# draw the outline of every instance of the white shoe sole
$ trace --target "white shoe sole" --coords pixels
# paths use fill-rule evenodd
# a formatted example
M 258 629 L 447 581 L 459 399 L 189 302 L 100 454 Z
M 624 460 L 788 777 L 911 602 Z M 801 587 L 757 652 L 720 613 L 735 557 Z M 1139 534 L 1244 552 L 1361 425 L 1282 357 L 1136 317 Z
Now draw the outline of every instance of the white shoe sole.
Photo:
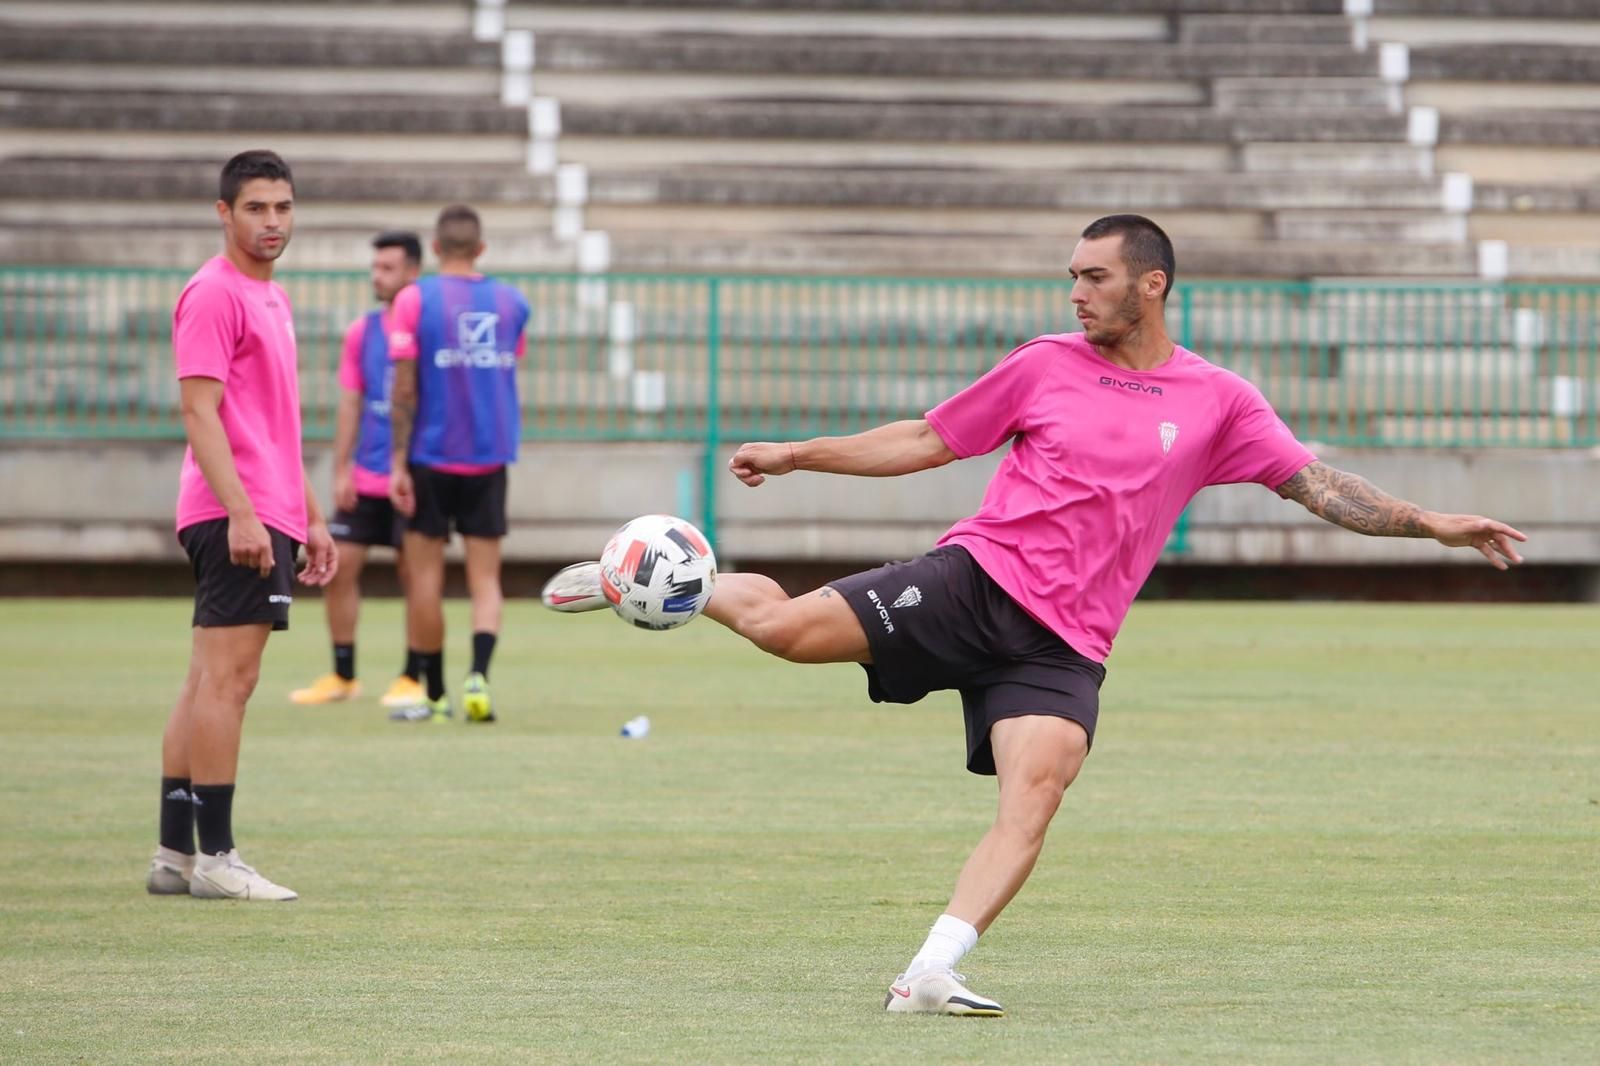
M 935 977 L 926 983 L 915 979 L 911 982 L 897 981 L 886 994 L 883 1008 L 890 1013 L 934 1014 L 967 1017 L 1004 1017 L 1005 1011 L 1001 1004 L 982 999 L 957 981 Z
M 564 613 L 584 613 L 610 607 L 599 587 L 599 564 L 593 561 L 570 564 L 550 578 L 541 591 L 541 602 L 549 609 Z
M 146 888 L 150 895 L 191 895 L 191 882 L 178 870 L 163 864 L 153 864 L 147 877 Z

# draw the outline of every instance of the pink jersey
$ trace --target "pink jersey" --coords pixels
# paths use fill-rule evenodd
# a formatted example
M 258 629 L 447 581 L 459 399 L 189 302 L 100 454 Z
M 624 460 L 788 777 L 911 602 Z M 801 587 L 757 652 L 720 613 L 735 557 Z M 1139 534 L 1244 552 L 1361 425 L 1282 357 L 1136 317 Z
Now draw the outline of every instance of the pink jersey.
M 413 283 L 402 289 L 393 302 L 389 319 L 389 346 L 391 358 L 395 360 L 415 360 L 420 356 L 417 341 L 422 308 L 420 288 Z M 497 471 L 501 466 L 457 463 L 441 463 L 432 468 L 445 473 L 467 476 L 479 476 Z M 526 334 L 520 334 L 518 339 L 515 353 L 519 359 L 526 354 Z
M 1020 347 L 976 382 L 927 413 L 928 422 L 956 455 L 969 458 L 1011 443 L 976 515 L 956 523 L 938 543 L 960 544 L 1026 611 L 1086 657 L 1103 662 L 1133 599 L 1155 564 L 1178 517 L 1197 492 L 1208 485 L 1254 481 L 1275 488 L 1313 460 L 1252 384 L 1178 346 L 1166 364 L 1147 372 L 1122 369 L 1103 358 L 1079 333 L 1041 337 Z
M 367 317 L 363 315 L 356 318 L 347 329 L 344 336 L 338 373 L 338 381 L 341 388 L 364 397 L 366 382 L 362 366 L 363 346 Z M 356 462 L 353 466 L 353 484 L 358 495 L 385 498 L 389 497 L 389 476 L 373 472 Z
M 247 278 L 227 259 L 219 254 L 201 267 L 184 288 L 174 311 L 173 340 L 178 378 L 205 377 L 221 381 L 225 387 L 219 413 L 241 483 L 260 521 L 302 542 L 306 540 L 307 514 L 302 456 L 296 344 L 289 298 L 279 284 Z M 183 461 L 177 505 L 177 525 L 180 529 L 227 514 L 204 478 L 190 448 Z

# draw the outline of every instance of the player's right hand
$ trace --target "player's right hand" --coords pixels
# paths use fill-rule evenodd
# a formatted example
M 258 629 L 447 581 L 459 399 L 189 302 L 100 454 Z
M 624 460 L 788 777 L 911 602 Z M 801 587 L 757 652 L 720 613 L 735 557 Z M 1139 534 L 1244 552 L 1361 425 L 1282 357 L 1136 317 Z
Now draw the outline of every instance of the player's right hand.
M 414 482 L 410 471 L 402 468 L 391 471 L 390 482 L 390 500 L 397 511 L 408 518 L 414 515 L 416 506 Z
M 357 494 L 354 483 L 353 472 L 349 466 L 335 472 L 334 485 L 334 501 L 338 510 L 353 511 L 357 504 Z
M 274 567 L 274 554 L 270 535 L 258 517 L 252 514 L 247 517 L 230 518 L 228 524 L 228 540 L 230 560 L 233 564 L 256 569 L 262 578 L 270 576 Z
M 762 484 L 768 475 L 777 476 L 791 472 L 796 468 L 793 456 L 793 445 L 788 443 L 757 442 L 743 444 L 730 460 L 728 465 L 731 472 L 748 486 L 754 487 Z

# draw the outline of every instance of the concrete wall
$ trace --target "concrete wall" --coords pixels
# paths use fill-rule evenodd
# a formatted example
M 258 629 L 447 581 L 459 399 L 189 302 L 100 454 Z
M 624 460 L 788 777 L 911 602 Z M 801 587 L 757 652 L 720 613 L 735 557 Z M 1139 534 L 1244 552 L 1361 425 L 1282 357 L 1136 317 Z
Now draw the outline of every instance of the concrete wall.
M 0 562 L 182 561 L 170 524 L 182 447 L 169 443 L 43 442 L 0 446 Z M 731 447 L 717 457 L 718 553 L 726 564 L 752 566 L 768 560 L 812 561 L 904 558 L 925 550 L 950 523 L 976 509 L 998 455 L 898 479 L 855 479 L 800 473 L 751 490 L 722 470 Z M 1585 452 L 1344 452 L 1321 448 L 1324 460 L 1367 477 L 1387 490 L 1436 509 L 1486 513 L 1519 527 L 1532 538 L 1525 552 L 1532 563 L 1600 567 L 1600 454 Z M 506 545 L 508 559 L 523 562 L 561 562 L 593 556 L 616 525 L 636 514 L 661 511 L 700 514 L 702 449 L 688 444 L 540 444 L 527 446 L 511 480 L 512 533 Z M 1175 563 L 1220 565 L 1482 564 L 1472 552 L 1450 551 L 1430 542 L 1365 538 L 1331 527 L 1257 485 L 1206 489 L 1191 508 L 1190 552 Z M 316 446 L 307 457 L 313 477 L 326 496 L 331 481 L 328 449 Z

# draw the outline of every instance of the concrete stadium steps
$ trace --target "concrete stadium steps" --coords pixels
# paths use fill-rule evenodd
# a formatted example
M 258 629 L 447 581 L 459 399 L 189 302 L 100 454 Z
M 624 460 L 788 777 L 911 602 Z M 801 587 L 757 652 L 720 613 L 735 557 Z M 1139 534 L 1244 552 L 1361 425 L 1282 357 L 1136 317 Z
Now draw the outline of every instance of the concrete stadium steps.
M 1442 81 L 1422 82 L 1410 82 L 1404 93 L 1407 102 L 1414 107 L 1432 107 L 1445 114 L 1475 114 L 1514 110 L 1546 110 L 1567 111 L 1600 109 L 1600 86 L 1592 83 L 1506 82 L 1493 83 Z
M 491 210 L 497 205 L 530 206 L 553 203 L 555 182 L 550 176 L 530 175 L 522 164 L 486 164 L 464 167 L 454 162 L 412 161 L 399 165 L 314 159 L 292 161 L 301 210 L 312 210 L 323 204 L 404 203 L 408 210 L 458 199 Z M 9 159 L 0 170 L 0 206 L 8 199 L 40 199 L 50 197 L 87 203 L 124 200 L 208 208 L 217 191 L 217 165 L 214 158 L 133 159 L 116 157 L 23 157 Z
M 707 100 L 692 108 L 646 101 L 614 106 L 576 103 L 562 108 L 563 132 L 578 137 L 692 137 L 708 139 L 855 140 L 895 140 L 929 144 L 949 142 L 988 143 L 1203 143 L 1239 145 L 1264 142 L 1339 143 L 1359 141 L 1406 144 L 1406 121 L 1400 116 L 1331 110 L 1314 112 L 1244 111 L 1223 113 L 1201 108 L 1074 108 L 1017 102 L 992 103 L 961 100 L 942 103 L 919 101 Z
M 502 107 L 497 101 L 420 95 L 392 94 L 317 96 L 315 106 L 286 107 L 282 96 L 230 93 L 199 96 L 184 93 L 128 92 L 111 95 L 92 91 L 0 90 L 0 128 L 109 131 L 222 132 L 364 134 L 500 134 L 525 136 L 528 120 L 525 110 Z
M 1600 113 L 1537 110 L 1533 111 L 1498 111 L 1440 116 L 1439 140 L 1442 145 L 1463 144 L 1568 147 L 1591 149 L 1600 148 Z
M 1600 32 L 1594 41 L 1582 44 L 1527 44 L 1506 42 L 1415 47 L 1410 50 L 1410 75 L 1413 80 L 1430 81 L 1590 83 L 1600 79 Z M 1600 10 L 1594 14 L 1596 28 L 1600 31 Z
M 1440 18 L 1446 21 L 1457 18 L 1515 19 L 1591 19 L 1595 17 L 1592 0 L 1373 0 L 1373 13 L 1375 17 L 1408 16 Z
M 1180 43 L 1199 45 L 1237 44 L 1295 46 L 1356 46 L 1362 43 L 1353 20 L 1342 15 L 1304 16 L 1289 19 L 1234 15 L 1190 15 L 1177 19 L 1177 39 Z
M 604 0 L 605 7 L 631 11 L 648 11 L 692 7 L 731 14 L 753 11 L 868 12 L 923 16 L 954 14 L 1061 16 L 1103 14 L 1108 6 L 1101 0 L 690 0 Z M 1344 15 L 1344 0 L 1119 0 L 1115 8 L 1121 13 L 1166 16 L 1200 14 L 1265 15 Z M 575 8 L 588 6 L 590 0 L 540 0 L 526 5 L 523 0 L 510 0 L 510 7 Z M 1564 0 L 1568 3 L 1581 3 L 1585 0 Z M 1563 0 L 1544 0 L 1556 4 Z
M 1165 79 L 1190 79 L 1226 76 L 1348 77 L 1377 76 L 1380 62 L 1376 54 L 1359 52 L 1348 46 L 1210 45 L 1107 41 L 1083 42 L 1033 38 L 937 38 L 933 37 L 680 33 L 642 34 L 561 30 L 536 34 L 536 70 L 607 70 L 632 72 L 691 71 L 719 74 L 794 74 L 869 77 L 943 77 L 958 82 L 984 78 L 1126 79 L 1131 71 L 1159 71 Z
M 1341 241 L 1372 242 L 1394 241 L 1432 243 L 1463 243 L 1469 234 L 1466 215 L 1435 212 L 1420 213 L 1384 209 L 1372 212 L 1290 211 L 1277 213 L 1272 217 L 1270 235 L 1278 240 L 1296 242 L 1318 242 Z
M 71 22 L 111 22 L 166 29 L 198 26 L 259 27 L 269 11 L 272 24 L 279 27 L 359 29 L 392 29 L 399 26 L 412 31 L 467 33 L 471 30 L 472 8 L 467 0 L 277 0 L 269 8 L 257 5 L 208 2 L 204 0 L 8 0 L 0 14 L 6 22 L 40 24 Z
M 589 174 L 591 202 L 613 206 L 637 204 L 867 206 L 922 208 L 1014 207 L 1035 209 L 1182 210 L 1397 209 L 1436 210 L 1445 206 L 1441 182 L 1405 177 L 1324 175 L 1319 177 L 1273 174 L 1204 174 L 1142 170 L 1093 170 L 1027 171 L 981 168 L 943 168 L 738 166 L 710 167 L 689 165 L 680 167 L 598 169 Z
M 0 22 L 0 60 L 8 71 L 11 63 L 46 60 L 73 63 L 306 67 L 456 68 L 471 67 L 499 70 L 500 46 L 476 41 L 470 35 L 388 30 L 329 30 L 283 23 L 274 16 L 269 22 L 240 31 L 239 27 L 217 26 L 207 21 L 167 28 L 159 34 L 150 34 L 146 27 L 103 22 L 37 24 Z
M 220 252 L 220 235 L 214 219 L 187 227 L 169 224 L 140 230 L 134 238 L 106 222 L 88 225 L 58 222 L 0 224 L 0 262 L 15 265 L 93 264 L 103 266 L 196 266 Z M 490 235 L 491 246 L 483 261 L 487 269 L 570 271 L 577 269 L 577 251 L 571 242 L 559 240 L 542 227 Z M 345 270 L 369 261 L 375 226 L 348 229 L 299 227 L 287 254 L 295 269 Z
M 75 90 L 91 85 L 103 92 L 142 91 L 199 93 L 346 94 L 383 94 L 401 88 L 408 93 L 438 94 L 493 99 L 499 96 L 501 81 L 500 71 L 477 68 L 330 67 L 308 68 L 232 65 L 192 65 L 169 67 L 146 64 L 88 64 L 8 61 L 0 71 L 0 81 L 6 88 Z
M 803 234 L 674 235 L 639 232 L 611 232 L 613 268 L 625 271 L 687 271 L 745 273 L 865 273 L 915 275 L 1026 277 L 1061 276 L 1070 255 L 1071 241 L 1023 236 L 901 234 L 888 241 L 883 233 Z M 1184 242 L 1182 263 L 1187 276 L 1270 278 L 1354 275 L 1400 277 L 1475 277 L 1478 269 L 1474 250 L 1461 245 L 1333 242 L 1316 245 L 1197 239 Z
M 169 158 L 175 155 L 215 160 L 268 142 L 293 163 L 318 159 L 369 160 L 401 164 L 420 159 L 451 159 L 467 168 L 483 162 L 520 163 L 527 159 L 527 110 L 502 107 L 497 100 L 431 95 L 327 95 L 315 98 L 315 106 L 287 106 L 278 94 L 124 92 L 111 94 L 82 90 L 0 90 L 0 151 L 15 156 Z
M 950 100 L 956 85 L 941 76 L 866 78 L 846 75 L 764 74 L 710 74 L 691 71 L 618 74 L 612 71 L 540 71 L 534 80 L 539 94 L 567 103 L 622 104 L 641 100 L 681 102 L 679 106 L 697 106 L 701 100 L 778 99 L 926 101 L 940 103 Z M 1033 78 L 972 80 L 958 85 L 964 97 L 997 103 L 1012 100 L 1082 106 L 1087 104 L 1202 105 L 1210 99 L 1206 85 L 1199 80 L 1106 78 L 1080 81 Z
M 1139 40 L 1164 41 L 1172 39 L 1172 19 L 1162 12 L 1124 13 L 1101 4 L 1096 8 L 1068 4 L 1046 11 L 1011 13 L 995 5 L 985 5 L 986 10 L 916 10 L 903 4 L 899 9 L 811 10 L 773 5 L 751 6 L 737 9 L 699 4 L 646 8 L 601 0 L 581 4 L 543 3 L 512 0 L 506 7 L 506 27 L 541 32 L 576 29 L 625 31 L 631 33 L 694 32 L 740 32 L 770 34 L 824 33 L 866 36 L 888 33 L 911 39 L 923 36 L 1038 37 L 1073 40 Z M 1319 38 L 1305 43 L 1334 43 Z
M 1210 102 L 1219 110 L 1230 112 L 1253 110 L 1350 108 L 1398 114 L 1402 109 L 1404 94 L 1399 85 L 1377 78 L 1221 77 L 1211 81 Z
M 1556 186 L 1528 183 L 1484 183 L 1475 188 L 1475 207 L 1482 212 L 1526 215 L 1551 212 L 1561 214 L 1600 213 L 1600 179 L 1588 184 Z
M 1423 47 L 1500 43 L 1509 44 L 1556 44 L 1595 43 L 1600 40 L 1600 17 L 1591 9 L 1568 18 L 1551 18 L 1492 16 L 1476 17 L 1412 17 L 1382 16 L 1365 20 L 1371 39 Z

